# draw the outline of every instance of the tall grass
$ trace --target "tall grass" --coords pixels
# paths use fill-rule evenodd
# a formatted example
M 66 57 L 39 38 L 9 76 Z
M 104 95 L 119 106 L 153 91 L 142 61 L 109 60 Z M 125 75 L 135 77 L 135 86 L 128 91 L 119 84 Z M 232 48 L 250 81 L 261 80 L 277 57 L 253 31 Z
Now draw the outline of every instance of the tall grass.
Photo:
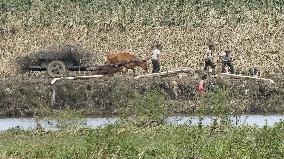
M 70 129 L 65 129 L 55 132 L 45 132 L 41 131 L 25 132 L 17 130 L 13 130 L 0 133 L 0 153 L 3 158 L 11 157 L 20 158 L 283 158 L 283 122 L 275 126 L 259 128 L 247 126 L 233 127 L 226 125 L 214 125 L 217 127 L 206 126 L 202 127 L 196 126 L 186 127 L 188 126 L 177 126 L 163 125 L 143 127 L 139 127 L 131 125 L 111 125 L 103 128 L 93 129 L 76 128 Z
M 165 120 L 169 113 L 168 112 L 167 107 L 165 104 L 165 99 L 163 95 L 163 94 L 156 90 L 152 90 L 152 91 L 142 94 L 138 93 L 138 91 L 134 92 L 134 98 L 129 101 L 126 105 L 126 107 L 122 108 L 120 112 L 121 114 L 122 119 L 126 121 L 127 123 L 131 123 L 135 125 L 143 125 L 145 126 L 154 124 L 161 124 L 165 122 Z

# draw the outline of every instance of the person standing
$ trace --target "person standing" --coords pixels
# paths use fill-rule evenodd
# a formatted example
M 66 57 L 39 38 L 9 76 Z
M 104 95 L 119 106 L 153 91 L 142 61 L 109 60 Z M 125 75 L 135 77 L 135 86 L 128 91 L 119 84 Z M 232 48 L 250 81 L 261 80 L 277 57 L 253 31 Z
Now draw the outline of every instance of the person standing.
M 160 54 L 161 44 L 156 44 L 158 45 L 155 45 L 153 50 L 151 60 L 152 58 L 152 64 L 153 68 L 152 73 L 159 73 L 160 71 Z
M 208 48 L 205 52 L 204 60 L 205 62 L 204 70 L 207 71 L 208 69 L 208 67 L 210 67 L 214 70 L 212 71 L 215 72 L 215 68 L 216 66 L 213 61 L 213 56 L 214 46 L 211 42 L 208 44 Z
M 222 73 L 225 73 L 226 71 L 226 67 L 229 67 L 229 72 L 232 74 L 234 74 L 234 68 L 232 63 L 232 59 L 231 55 L 230 50 L 226 49 L 224 53 L 220 56 L 222 64 Z

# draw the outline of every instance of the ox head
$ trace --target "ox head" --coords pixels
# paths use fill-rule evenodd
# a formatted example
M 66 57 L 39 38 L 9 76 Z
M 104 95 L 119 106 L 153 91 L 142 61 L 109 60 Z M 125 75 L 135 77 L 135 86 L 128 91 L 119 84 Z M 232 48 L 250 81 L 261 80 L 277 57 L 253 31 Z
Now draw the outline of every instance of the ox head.
M 141 60 L 139 63 L 139 65 L 142 69 L 146 71 L 147 74 L 148 72 L 148 65 L 147 60 Z

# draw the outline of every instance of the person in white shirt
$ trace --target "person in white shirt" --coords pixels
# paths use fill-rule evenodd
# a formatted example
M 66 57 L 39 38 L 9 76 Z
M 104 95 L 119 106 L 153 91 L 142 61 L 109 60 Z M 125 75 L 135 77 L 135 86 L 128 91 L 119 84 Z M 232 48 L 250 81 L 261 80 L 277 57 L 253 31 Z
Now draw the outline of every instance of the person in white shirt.
M 204 57 L 205 63 L 204 70 L 207 71 L 209 66 L 213 69 L 213 72 L 215 72 L 215 68 L 216 66 L 213 61 L 213 55 L 214 45 L 211 43 L 208 44 L 208 48 L 205 52 L 205 56 Z
M 160 69 L 160 52 L 161 46 L 162 45 L 159 44 L 155 45 L 155 46 L 153 50 L 151 60 L 152 58 L 152 64 L 153 68 L 152 73 L 159 73 Z

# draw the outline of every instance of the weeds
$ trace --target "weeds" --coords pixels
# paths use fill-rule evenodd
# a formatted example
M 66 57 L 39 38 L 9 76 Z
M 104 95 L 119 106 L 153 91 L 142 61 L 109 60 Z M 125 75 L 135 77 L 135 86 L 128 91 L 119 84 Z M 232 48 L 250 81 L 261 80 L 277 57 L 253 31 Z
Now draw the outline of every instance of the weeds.
M 281 158 L 283 153 L 283 123 L 272 127 L 259 128 L 246 126 L 238 127 L 223 126 L 212 134 L 210 127 L 203 127 L 201 132 L 197 126 L 188 127 L 186 126 L 174 126 L 164 125 L 143 127 L 139 127 L 131 125 L 111 125 L 104 128 L 92 129 L 82 129 L 75 128 L 71 129 L 65 129 L 55 132 L 16 132 L 18 133 L 5 132 L 0 134 L 0 155 L 7 157 L 34 158 L 62 158 L 66 157 L 71 158 L 104 158 L 118 157 L 116 158 L 135 158 L 139 157 L 148 158 L 262 158 Z
M 230 99 L 225 89 L 219 89 L 215 92 L 207 92 L 206 95 L 201 98 L 201 104 L 198 109 L 201 109 L 197 111 L 201 112 L 203 114 L 205 113 L 217 115 L 217 116 L 222 115 L 229 114 L 229 112 L 231 112 L 229 104 Z
M 56 91 L 54 104 L 51 106 L 52 89 L 47 79 L 37 79 L 31 80 L 27 78 L 2 79 L 0 87 L 0 105 L 1 109 L 0 114 L 4 116 L 15 116 L 52 115 L 59 111 L 68 110 L 76 114 L 92 115 L 121 114 L 132 117 L 141 116 L 152 118 L 155 120 L 164 115 L 160 112 L 166 110 L 168 114 L 184 113 L 195 114 L 201 113 L 208 114 L 227 114 L 260 113 L 283 113 L 283 91 L 277 87 L 267 85 L 263 83 L 256 84 L 254 81 L 226 80 L 220 81 L 217 79 L 213 79 L 207 83 L 213 82 L 214 87 L 206 92 L 205 96 L 199 96 L 195 89 L 197 81 L 189 77 L 178 78 L 174 77 L 166 77 L 155 82 L 148 79 L 134 80 L 123 77 L 113 77 L 111 78 L 106 78 L 87 80 L 63 80 L 57 83 L 53 86 Z
M 4 157 L 35 158 L 137 158 L 137 156 L 143 158 L 281 158 L 283 154 L 284 125 L 283 122 L 277 124 L 271 127 L 266 126 L 262 127 L 241 126 L 235 127 L 231 125 L 228 116 L 232 111 L 230 107 L 230 101 L 233 99 L 226 89 L 217 89 L 214 93 L 208 92 L 205 96 L 201 97 L 201 104 L 198 112 L 200 116 L 210 113 L 217 115 L 216 121 L 221 121 L 208 126 L 200 124 L 196 126 L 190 126 L 180 125 L 178 126 L 166 124 L 163 119 L 168 116 L 167 102 L 162 90 L 156 88 L 145 92 L 146 89 L 132 92 L 131 97 L 124 106 L 122 110 L 124 113 L 121 118 L 121 122 L 101 128 L 91 129 L 73 126 L 74 123 L 66 123 L 65 121 L 79 117 L 73 109 L 68 109 L 59 113 L 62 126 L 60 130 L 55 132 L 47 132 L 40 130 L 32 131 L 10 130 L 0 133 L 0 154 Z M 114 91 L 121 90 L 112 85 Z M 93 84 L 89 91 L 95 88 Z
M 121 110 L 122 118 L 123 119 L 129 122 L 131 122 L 137 125 L 159 124 L 163 123 L 168 114 L 166 108 L 165 104 L 165 100 L 162 94 L 159 92 L 155 90 L 151 90 L 151 91 L 144 94 L 143 95 L 136 92 L 133 99 L 129 101 L 128 106 L 125 108 Z

